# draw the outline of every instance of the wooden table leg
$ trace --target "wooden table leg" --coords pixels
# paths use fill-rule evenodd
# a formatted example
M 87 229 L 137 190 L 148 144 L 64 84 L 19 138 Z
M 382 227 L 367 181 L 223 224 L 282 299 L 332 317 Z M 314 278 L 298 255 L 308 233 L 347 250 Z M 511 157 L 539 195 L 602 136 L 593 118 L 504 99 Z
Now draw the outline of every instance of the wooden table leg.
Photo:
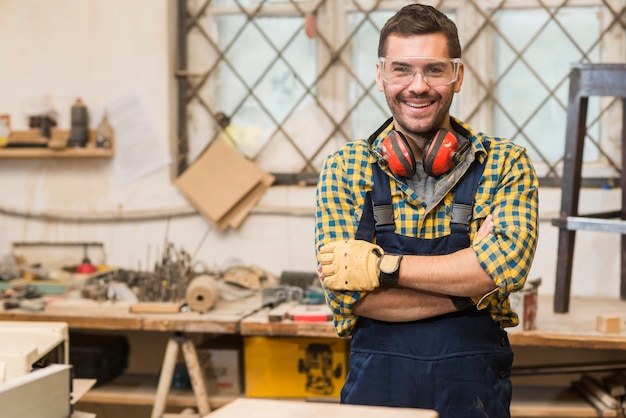
M 170 390 L 178 354 L 178 341 L 174 338 L 170 338 L 168 341 L 159 379 L 155 400 L 151 416 L 151 418 L 161 418 L 165 410 L 167 398 Z
M 203 416 L 209 414 L 211 410 L 210 407 L 205 376 L 200 366 L 195 348 L 192 341 L 188 338 L 186 338 L 182 343 L 182 350 L 185 360 L 190 378 L 191 383 L 196 399 L 199 412 Z

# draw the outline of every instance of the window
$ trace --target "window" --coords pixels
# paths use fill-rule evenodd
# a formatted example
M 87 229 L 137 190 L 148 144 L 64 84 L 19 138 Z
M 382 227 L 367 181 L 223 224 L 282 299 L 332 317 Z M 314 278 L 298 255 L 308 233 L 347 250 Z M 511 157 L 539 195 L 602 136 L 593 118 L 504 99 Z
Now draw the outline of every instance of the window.
M 179 103 L 179 166 L 180 171 L 218 137 L 223 137 L 269 172 L 316 176 L 326 155 L 347 141 L 368 136 L 390 115 L 383 97 L 375 86 L 375 66 L 379 30 L 388 18 L 407 1 L 309 0 L 179 0 L 180 24 L 178 81 L 181 93 Z M 464 51 L 465 83 L 450 112 L 477 130 L 508 138 L 527 148 L 544 184 L 559 183 L 564 145 L 570 64 L 575 63 L 624 62 L 625 0 L 530 0 L 508 1 L 476 0 L 442 0 L 428 3 L 439 8 L 457 23 Z M 589 107 L 587 140 L 594 146 L 585 146 L 584 176 L 605 179 L 619 176 L 620 135 L 621 117 L 620 100 L 591 98 Z M 230 122 L 225 129 L 220 128 L 218 121 Z

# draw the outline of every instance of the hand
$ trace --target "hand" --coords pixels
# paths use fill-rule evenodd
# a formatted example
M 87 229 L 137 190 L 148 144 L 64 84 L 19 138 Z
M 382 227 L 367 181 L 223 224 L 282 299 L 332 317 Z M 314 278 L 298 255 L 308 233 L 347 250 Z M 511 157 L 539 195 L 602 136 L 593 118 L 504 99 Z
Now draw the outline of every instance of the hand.
M 488 214 L 479 229 L 475 235 L 472 244 L 477 244 L 483 239 L 488 237 L 492 235 L 492 231 L 494 224 L 492 214 Z
M 329 243 L 320 248 L 320 260 L 324 286 L 332 290 L 370 291 L 380 286 L 380 271 L 378 266 L 380 259 L 385 253 L 380 246 L 361 240 L 343 240 Z
M 450 300 L 451 299 L 456 309 L 460 311 L 471 307 L 475 307 L 479 303 L 483 296 L 482 294 L 478 296 L 470 297 L 454 296 L 450 296 Z M 472 244 L 474 245 L 486 238 L 493 235 L 492 230 L 494 225 L 493 218 L 490 213 L 485 219 L 481 225 L 479 229 L 475 235 Z

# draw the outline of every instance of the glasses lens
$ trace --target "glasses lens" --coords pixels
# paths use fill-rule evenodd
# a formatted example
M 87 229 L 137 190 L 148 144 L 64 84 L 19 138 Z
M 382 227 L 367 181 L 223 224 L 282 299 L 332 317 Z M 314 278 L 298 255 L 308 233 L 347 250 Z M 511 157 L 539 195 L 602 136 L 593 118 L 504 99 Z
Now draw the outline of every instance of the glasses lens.
M 460 59 L 436 58 L 406 57 L 400 58 L 391 57 L 389 58 L 381 58 L 383 80 L 390 84 L 405 86 L 410 84 L 419 72 L 425 82 L 431 86 L 448 85 L 457 80 Z

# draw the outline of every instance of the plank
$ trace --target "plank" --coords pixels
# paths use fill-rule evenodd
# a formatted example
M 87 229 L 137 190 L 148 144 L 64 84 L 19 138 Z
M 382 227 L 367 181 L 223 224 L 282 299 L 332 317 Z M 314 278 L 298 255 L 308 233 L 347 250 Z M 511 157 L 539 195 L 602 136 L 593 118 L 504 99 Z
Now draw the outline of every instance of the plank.
M 0 386 L 0 403 L 3 417 L 40 418 L 66 417 L 70 415 L 70 380 L 71 366 L 55 364 L 32 372 L 9 381 Z
M 384 407 L 353 405 L 348 405 L 333 403 L 308 402 L 285 400 L 240 398 L 204 417 L 209 418 L 315 418 L 323 417 L 328 418 L 343 418 L 356 415 L 360 418 L 437 418 L 438 414 L 434 411 L 421 409 Z

